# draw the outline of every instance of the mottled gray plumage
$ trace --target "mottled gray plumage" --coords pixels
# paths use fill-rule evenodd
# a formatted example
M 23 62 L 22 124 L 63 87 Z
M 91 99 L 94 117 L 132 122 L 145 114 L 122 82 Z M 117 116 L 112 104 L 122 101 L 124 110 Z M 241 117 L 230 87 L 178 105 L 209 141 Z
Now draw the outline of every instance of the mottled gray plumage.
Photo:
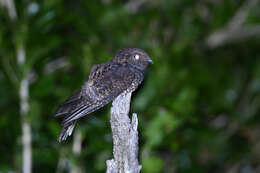
M 88 81 L 84 84 L 80 91 L 78 91 L 63 103 L 60 105 L 55 114 L 55 116 L 64 116 L 62 124 L 63 127 L 59 137 L 58 141 L 66 140 L 67 137 L 71 135 L 77 119 L 82 117 L 97 110 L 115 99 L 119 95 L 124 92 L 133 92 L 143 80 L 145 70 L 149 62 L 152 62 L 147 53 L 141 49 L 137 48 L 126 48 L 119 51 L 113 59 L 105 63 L 99 65 L 95 65 L 91 70 Z

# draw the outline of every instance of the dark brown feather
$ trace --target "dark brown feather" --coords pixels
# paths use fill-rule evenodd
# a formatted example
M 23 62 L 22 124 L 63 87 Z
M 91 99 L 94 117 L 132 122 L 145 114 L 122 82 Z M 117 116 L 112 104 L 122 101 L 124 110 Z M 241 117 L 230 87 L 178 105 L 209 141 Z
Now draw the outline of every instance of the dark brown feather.
M 119 95 L 124 92 L 131 92 L 135 90 L 142 81 L 144 77 L 144 72 L 147 65 L 150 59 L 146 53 L 140 49 L 136 48 L 121 49 L 114 59 L 106 63 L 101 64 L 93 66 L 90 73 L 88 81 L 84 84 L 81 90 L 77 92 L 62 104 L 60 105 L 55 114 L 55 116 L 59 116 L 64 115 L 64 119 L 62 123 L 63 127 L 60 136 L 58 140 L 60 141 L 64 140 L 71 135 L 77 119 L 78 119 L 88 114 L 93 112 L 107 104 L 113 100 Z M 138 54 L 140 56 L 140 60 L 134 57 Z

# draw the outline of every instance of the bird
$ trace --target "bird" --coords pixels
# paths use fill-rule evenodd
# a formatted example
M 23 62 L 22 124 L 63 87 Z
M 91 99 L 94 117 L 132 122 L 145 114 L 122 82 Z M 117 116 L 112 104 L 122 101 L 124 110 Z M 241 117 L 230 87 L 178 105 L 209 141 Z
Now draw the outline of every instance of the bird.
M 58 141 L 61 142 L 66 140 L 68 136 L 71 136 L 74 128 L 78 119 L 99 109 L 114 100 L 118 96 L 123 93 L 127 93 L 135 91 L 144 79 L 144 74 L 149 63 L 153 63 L 152 59 L 149 56 L 145 51 L 139 48 L 129 47 L 131 48 L 124 48 L 120 50 L 115 54 L 114 58 L 107 62 L 97 65 L 95 65 L 91 68 L 88 80 L 84 84 L 81 89 L 77 91 L 60 105 L 58 107 L 54 115 L 56 117 L 63 117 L 62 124 L 62 129 L 58 138 Z

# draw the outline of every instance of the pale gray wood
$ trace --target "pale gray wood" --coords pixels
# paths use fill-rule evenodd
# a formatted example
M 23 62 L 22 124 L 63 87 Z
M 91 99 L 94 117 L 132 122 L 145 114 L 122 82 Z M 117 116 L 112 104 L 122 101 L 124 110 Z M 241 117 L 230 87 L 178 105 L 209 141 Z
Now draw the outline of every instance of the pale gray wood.
M 111 116 L 110 120 L 112 132 L 113 142 L 113 154 L 114 158 L 110 160 L 107 160 L 106 165 L 107 163 L 107 169 L 106 173 L 139 173 L 141 169 L 141 165 L 139 165 L 138 160 L 138 130 L 137 132 L 138 123 L 137 114 L 133 113 L 131 121 L 128 115 L 130 110 L 131 94 L 133 93 L 124 93 L 120 95 L 113 101 L 111 111 Z

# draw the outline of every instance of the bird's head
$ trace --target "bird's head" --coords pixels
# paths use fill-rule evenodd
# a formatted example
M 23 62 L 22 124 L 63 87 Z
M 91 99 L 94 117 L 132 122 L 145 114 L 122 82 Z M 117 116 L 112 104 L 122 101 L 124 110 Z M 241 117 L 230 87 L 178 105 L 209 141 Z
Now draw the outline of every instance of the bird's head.
M 140 70 L 144 71 L 149 63 L 153 63 L 152 59 L 151 59 L 145 51 L 139 48 L 124 48 L 117 52 L 113 61 L 115 61 L 121 64 L 125 64 L 123 65 L 129 64 Z

